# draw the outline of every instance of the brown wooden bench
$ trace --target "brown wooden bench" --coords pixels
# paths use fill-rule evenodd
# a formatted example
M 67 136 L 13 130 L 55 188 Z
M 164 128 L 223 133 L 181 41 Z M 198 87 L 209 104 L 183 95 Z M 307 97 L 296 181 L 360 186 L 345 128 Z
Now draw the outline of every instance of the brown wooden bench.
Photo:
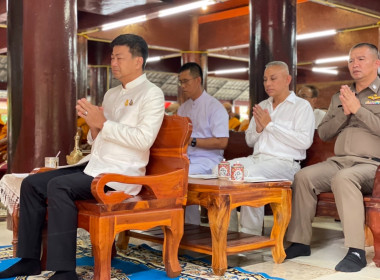
M 368 195 L 364 196 L 363 201 L 365 205 L 366 217 L 366 245 L 374 245 L 375 253 L 374 261 L 377 267 L 380 267 L 380 166 L 379 166 L 376 173 L 372 195 Z M 314 135 L 313 145 L 307 150 L 307 158 L 301 163 L 302 167 L 308 166 L 325 160 L 329 157 L 334 156 L 334 148 L 335 140 L 325 142 L 320 139 L 317 130 Z M 227 160 L 239 157 L 247 156 L 253 153 L 252 148 L 248 147 L 245 141 L 245 132 L 235 132 L 231 131 L 229 142 L 224 154 Z M 335 203 L 334 196 L 332 192 L 318 194 L 318 202 L 315 216 L 328 216 L 339 220 L 339 217 Z

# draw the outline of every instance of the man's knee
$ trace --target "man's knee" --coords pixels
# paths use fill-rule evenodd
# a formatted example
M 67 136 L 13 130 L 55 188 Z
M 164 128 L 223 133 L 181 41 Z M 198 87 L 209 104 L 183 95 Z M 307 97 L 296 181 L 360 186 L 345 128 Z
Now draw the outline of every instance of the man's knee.
M 26 176 L 28 177 L 24 178 L 21 184 L 20 192 L 21 194 L 26 193 L 30 193 L 34 191 L 35 191 L 36 185 L 37 187 L 41 184 L 38 183 L 39 181 L 37 174 L 33 174 L 35 175 Z
M 314 174 L 310 168 L 303 168 L 295 174 L 294 179 L 293 185 L 293 189 L 307 188 L 310 184 L 309 183 L 313 174 Z
M 61 179 L 62 178 L 57 177 L 50 180 L 47 185 L 47 195 L 48 197 L 52 197 L 53 195 L 57 196 L 57 195 L 62 193 L 63 190 L 65 192 L 66 190 Z
M 345 189 L 346 191 L 351 187 L 357 188 L 360 189 L 360 185 L 359 187 L 357 183 L 355 183 L 355 179 L 352 173 L 344 169 L 342 169 L 337 172 L 333 177 L 331 181 L 331 188 L 334 193 L 338 193 L 341 190 Z

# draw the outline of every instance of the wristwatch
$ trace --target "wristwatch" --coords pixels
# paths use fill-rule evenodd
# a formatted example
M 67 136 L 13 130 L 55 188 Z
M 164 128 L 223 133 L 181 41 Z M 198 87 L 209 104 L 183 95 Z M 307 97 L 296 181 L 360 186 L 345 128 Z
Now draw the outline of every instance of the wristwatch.
M 194 147 L 195 147 L 197 142 L 196 139 L 197 138 L 193 138 L 191 142 L 191 146 Z

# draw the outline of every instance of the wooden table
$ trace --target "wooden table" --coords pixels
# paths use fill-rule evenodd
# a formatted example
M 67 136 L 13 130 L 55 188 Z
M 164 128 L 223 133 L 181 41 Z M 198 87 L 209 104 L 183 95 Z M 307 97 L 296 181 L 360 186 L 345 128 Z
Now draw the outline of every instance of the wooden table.
M 212 267 L 215 274 L 221 276 L 223 275 L 227 268 L 227 255 L 234 254 L 266 247 L 271 247 L 273 259 L 277 263 L 281 263 L 285 258 L 285 254 L 283 244 L 284 235 L 291 216 L 291 181 L 253 183 L 241 182 L 233 182 L 223 179 L 199 179 L 189 178 L 188 187 L 188 194 L 187 205 L 198 204 L 208 209 L 208 215 L 210 228 L 191 225 L 185 225 L 185 233 L 180 245 L 181 248 L 212 255 Z M 266 204 L 270 204 L 273 212 L 274 222 L 270 237 L 252 235 L 239 232 L 228 232 L 231 210 L 242 205 L 257 207 L 262 206 Z M 150 232 L 150 236 L 148 239 L 145 233 L 134 233 L 132 232 L 128 235 L 135 237 L 156 242 L 160 242 L 163 236 L 159 229 L 155 229 Z

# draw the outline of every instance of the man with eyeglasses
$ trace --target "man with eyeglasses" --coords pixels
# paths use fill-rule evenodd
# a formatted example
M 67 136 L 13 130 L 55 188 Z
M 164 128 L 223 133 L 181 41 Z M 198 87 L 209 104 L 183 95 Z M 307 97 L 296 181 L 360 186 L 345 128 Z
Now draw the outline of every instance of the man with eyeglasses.
M 364 225 L 365 221 L 365 211 L 363 201 L 363 194 L 372 194 L 376 169 L 380 163 L 380 79 L 377 74 L 380 66 L 380 56 L 376 46 L 368 43 L 361 43 L 352 47 L 349 53 L 348 69 L 355 82 L 350 86 L 342 85 L 339 92 L 333 95 L 326 115 L 318 128 L 319 137 L 323 140 L 327 140 L 337 137 L 334 150 L 336 156 L 328 158 L 326 161 L 304 168 L 296 174 L 293 186 L 292 216 L 288 227 L 287 240 L 293 243 L 285 251 L 287 260 L 301 256 L 307 256 L 311 254 L 310 246 L 312 234 L 312 223 L 315 213 L 317 202 L 317 195 L 323 192 L 333 191 L 339 216 L 342 222 L 345 239 L 345 246 L 349 248 L 347 255 L 336 265 L 335 270 L 345 272 L 357 272 L 366 266 L 365 241 Z
M 297 95 L 302 98 L 308 101 L 310 101 L 309 102 L 313 109 L 315 120 L 315 129 L 317 129 L 322 120 L 326 113 L 326 112 L 320 109 L 316 108 L 316 104 L 319 93 L 318 89 L 315 86 L 311 85 L 305 85 L 299 90 Z
M 215 98 L 209 95 L 203 88 L 203 77 L 201 67 L 196 63 L 191 62 L 183 65 L 179 71 L 179 85 L 184 95 L 189 99 L 181 105 L 177 112 L 179 116 L 189 117 L 192 121 L 193 127 L 192 135 L 189 142 L 188 155 L 190 161 L 189 174 L 212 174 L 212 168 L 220 162 L 223 158 L 223 152 L 227 145 L 229 136 L 228 123 L 229 117 L 223 105 Z M 185 223 L 200 224 L 199 205 L 186 206 Z

